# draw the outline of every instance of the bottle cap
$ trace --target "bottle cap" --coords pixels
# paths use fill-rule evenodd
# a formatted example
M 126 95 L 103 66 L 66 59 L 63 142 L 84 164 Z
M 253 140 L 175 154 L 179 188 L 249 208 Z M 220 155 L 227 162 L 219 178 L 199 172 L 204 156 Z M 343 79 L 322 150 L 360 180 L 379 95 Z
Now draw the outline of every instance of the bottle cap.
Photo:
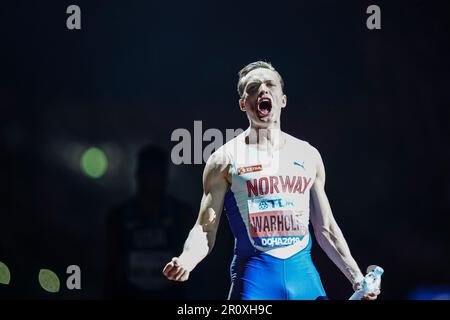
M 378 266 L 377 266 L 372 270 L 374 271 L 372 271 L 375 276 L 381 276 L 384 272 L 383 268 L 382 268 Z

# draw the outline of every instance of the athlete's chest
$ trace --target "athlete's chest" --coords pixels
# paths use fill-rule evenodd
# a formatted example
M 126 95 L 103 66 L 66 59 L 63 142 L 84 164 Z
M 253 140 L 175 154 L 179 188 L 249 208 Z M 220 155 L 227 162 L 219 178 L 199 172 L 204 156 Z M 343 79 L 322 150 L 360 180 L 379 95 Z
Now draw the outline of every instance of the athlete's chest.
M 235 170 L 232 179 L 232 188 L 237 191 L 244 193 L 250 198 L 271 195 L 281 194 L 304 195 L 308 193 L 315 180 L 316 172 L 316 164 L 312 156 L 308 153 L 301 150 L 290 149 L 286 150 L 276 151 L 270 154 L 264 152 L 254 153 L 247 153 L 245 161 L 236 161 Z

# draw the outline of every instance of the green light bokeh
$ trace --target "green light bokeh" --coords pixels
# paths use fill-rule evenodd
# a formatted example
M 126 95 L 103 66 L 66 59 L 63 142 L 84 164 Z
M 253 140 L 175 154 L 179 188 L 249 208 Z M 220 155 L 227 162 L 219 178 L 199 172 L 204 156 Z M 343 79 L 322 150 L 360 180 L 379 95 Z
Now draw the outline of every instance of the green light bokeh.
M 39 282 L 42 288 L 47 291 L 53 293 L 59 292 L 60 288 L 60 282 L 58 277 L 53 271 L 46 269 L 41 269 L 39 273 Z
M 10 283 L 11 275 L 8 267 L 7 266 L 7 265 L 0 261 L 0 284 L 8 285 Z
M 83 172 L 88 176 L 92 178 L 99 178 L 104 175 L 108 167 L 108 160 L 105 153 L 99 148 L 92 147 L 83 152 L 81 158 L 80 165 Z

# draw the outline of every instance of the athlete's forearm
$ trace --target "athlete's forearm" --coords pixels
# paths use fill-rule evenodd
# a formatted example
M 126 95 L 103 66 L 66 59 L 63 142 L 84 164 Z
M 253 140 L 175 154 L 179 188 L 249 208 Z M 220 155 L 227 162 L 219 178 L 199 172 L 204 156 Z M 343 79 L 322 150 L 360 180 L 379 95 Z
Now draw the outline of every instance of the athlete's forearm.
M 211 251 L 215 241 L 211 241 L 211 236 L 208 232 L 203 229 L 202 225 L 196 224 L 191 230 L 187 239 L 185 242 L 182 254 L 179 257 L 180 263 L 184 266 L 191 272 L 199 262 L 200 263 L 209 253 Z
M 354 284 L 362 280 L 363 276 L 356 262 L 351 254 L 347 243 L 339 227 L 336 223 L 333 223 L 328 226 L 323 226 L 315 230 L 317 240 L 320 246 L 325 252 L 327 255 L 353 285 Z
M 324 189 L 324 177 L 323 166 L 321 172 L 317 178 L 312 189 L 312 219 L 316 238 L 320 246 L 334 263 L 352 284 L 353 285 L 361 280 L 363 276 L 356 262 L 351 255 L 350 250 L 340 228 L 339 227 L 333 215 L 332 210 Z

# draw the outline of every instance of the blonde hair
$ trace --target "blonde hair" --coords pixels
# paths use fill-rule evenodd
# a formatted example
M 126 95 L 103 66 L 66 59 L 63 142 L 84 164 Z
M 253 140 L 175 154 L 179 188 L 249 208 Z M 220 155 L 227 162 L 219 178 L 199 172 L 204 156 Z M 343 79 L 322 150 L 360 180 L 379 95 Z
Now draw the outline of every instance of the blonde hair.
M 270 62 L 261 61 L 258 61 L 250 63 L 240 70 L 238 74 L 239 78 L 237 88 L 239 96 L 242 98 L 244 93 L 246 82 L 244 82 L 244 79 L 247 74 L 253 70 L 260 68 L 268 69 L 275 72 L 278 76 L 280 81 L 282 90 L 283 90 L 284 86 L 284 82 L 281 76 L 278 72 L 272 65 Z

